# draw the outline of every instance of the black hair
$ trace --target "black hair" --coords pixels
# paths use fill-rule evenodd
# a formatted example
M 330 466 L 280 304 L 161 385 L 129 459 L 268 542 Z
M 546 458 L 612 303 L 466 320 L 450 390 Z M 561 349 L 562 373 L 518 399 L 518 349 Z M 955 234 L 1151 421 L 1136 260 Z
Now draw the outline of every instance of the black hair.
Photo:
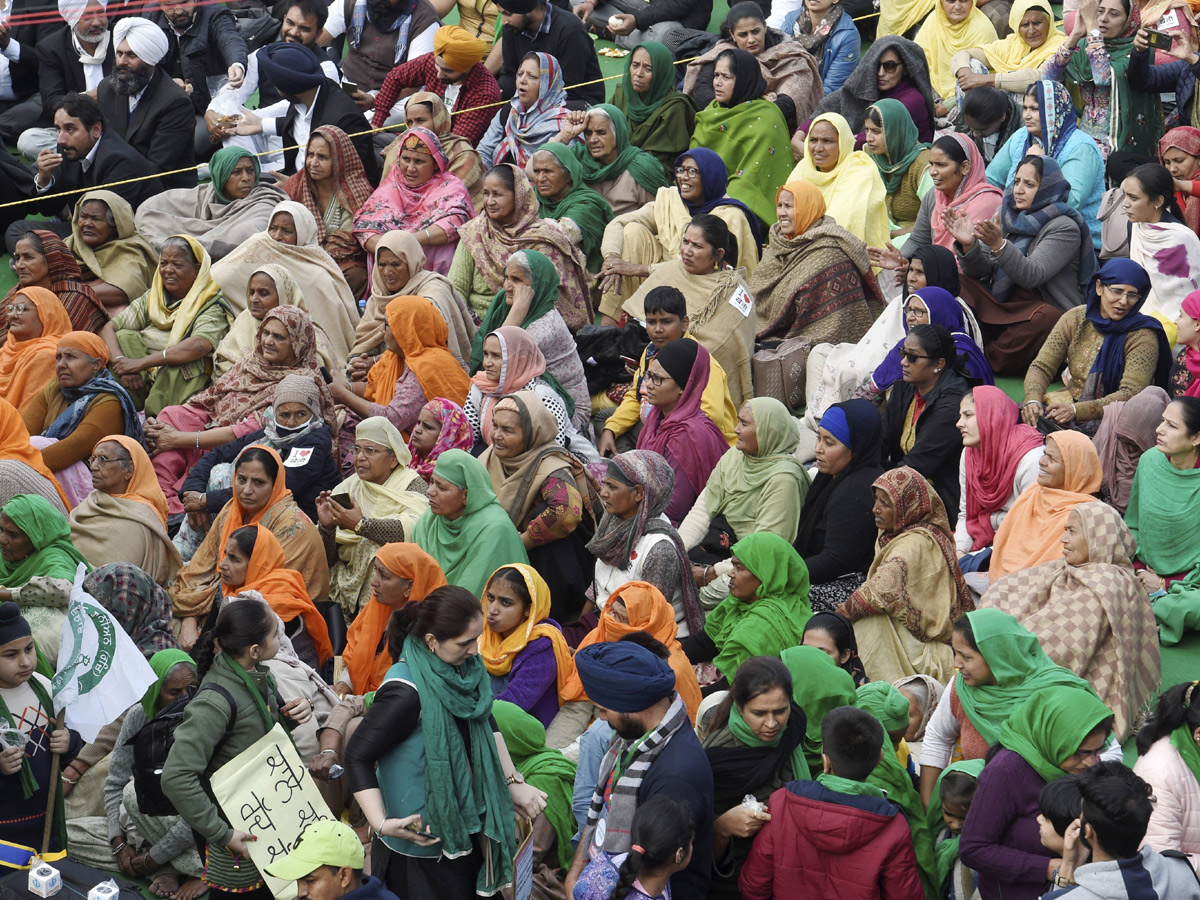
M 909 333 L 932 360 L 945 359 L 947 366 L 961 374 L 965 374 L 966 356 L 959 354 L 953 336 L 950 331 L 943 326 L 934 324 L 924 324 L 913 327 Z
M 665 313 L 679 317 L 681 320 L 688 316 L 685 296 L 675 287 L 663 285 L 653 288 L 647 292 L 643 305 L 645 315 L 653 313 Z
M 1125 151 L 1118 151 L 1110 154 L 1105 166 L 1105 171 L 1109 186 L 1118 187 L 1125 178 L 1140 165 L 1156 161 L 1153 157 L 1143 154 Z
M 252 555 L 257 541 L 258 531 L 258 526 L 254 525 L 240 527 L 231 533 L 230 538 L 235 544 L 241 554 L 248 558 Z M 223 553 L 225 548 L 220 548 Z
M 956 166 L 960 166 L 968 161 L 968 157 L 966 152 L 956 138 L 946 135 L 936 140 L 932 145 L 932 149 L 937 149 L 949 156 Z
M 1136 168 L 1126 176 L 1126 180 L 1131 178 L 1136 180 L 1151 200 L 1162 197 L 1163 201 L 1163 210 L 1182 222 L 1183 216 L 1175 197 L 1174 179 L 1165 167 L 1158 163 L 1147 163 Z
M 1182 682 L 1163 692 L 1150 716 L 1137 734 L 1137 748 L 1139 756 L 1145 755 L 1153 744 L 1186 724 L 1189 730 L 1193 732 L 1200 727 L 1200 686 L 1195 682 Z
M 644 630 L 636 630 L 623 635 L 619 640 L 636 644 L 648 650 L 663 661 L 670 661 L 670 649 L 663 643 Z
M 820 631 L 829 635 L 833 640 L 839 655 L 849 650 L 853 655 L 857 655 L 858 651 L 857 643 L 852 624 L 842 614 L 831 612 L 814 614 L 806 623 L 802 634 L 806 634 L 810 631 Z
M 969 117 L 975 122 L 985 126 L 989 126 L 1002 120 L 1012 109 L 1008 92 L 991 86 L 981 86 L 966 92 L 961 109 L 962 117 Z
M 972 626 L 967 615 L 963 614 L 960 618 L 956 620 L 953 626 L 953 631 L 959 634 L 971 649 L 976 652 L 980 652 L 974 635 Z
M 1018 171 L 1023 166 L 1028 165 L 1032 166 L 1037 173 L 1040 182 L 1044 176 L 1044 156 L 1032 154 L 1022 158 L 1017 167 Z
M 489 587 L 493 581 L 501 580 L 513 587 L 518 598 L 522 603 L 525 614 L 528 615 L 532 604 L 532 600 L 524 577 L 519 570 L 511 566 L 506 566 L 496 571 L 488 583 Z
M 1109 855 L 1119 859 L 1127 859 L 1138 855 L 1154 808 L 1152 787 L 1120 761 L 1100 761 L 1078 777 L 1078 786 L 1081 797 L 1080 821 L 1093 828 L 1096 843 Z
M 96 124 L 104 125 L 104 119 L 97 101 L 88 95 L 76 92 L 68 92 L 61 97 L 55 107 L 55 111 L 62 110 L 70 117 L 78 119 L 85 128 L 89 130 Z
M 724 220 L 715 215 L 706 213 L 694 216 L 688 224 L 688 228 L 694 226 L 701 230 L 704 240 L 712 246 L 714 250 L 724 250 L 723 264 L 735 265 L 739 257 L 739 249 L 736 237 L 732 234 Z
M 695 834 L 695 812 L 687 802 L 664 795 L 657 795 L 638 805 L 634 814 L 630 834 L 631 848 L 620 868 L 616 885 L 608 896 L 608 900 L 624 900 L 631 894 L 634 884 L 643 869 L 659 869 L 673 861 L 679 851 L 688 847 L 692 842 Z
M 196 661 L 198 679 L 203 679 L 212 664 L 219 646 L 220 651 L 234 657 L 241 655 L 245 650 L 255 644 L 262 644 L 277 627 L 278 618 L 266 602 L 250 598 L 225 603 L 218 614 L 215 626 L 204 635 L 193 652 L 193 657 Z
M 430 633 L 440 642 L 449 640 L 462 634 L 468 625 L 483 614 L 480 602 L 468 589 L 452 585 L 445 585 L 430 592 L 421 603 L 409 603 L 392 614 L 387 625 L 387 645 L 393 659 L 400 659 L 405 639 L 410 635 L 415 635 L 419 639 Z
M 296 7 L 305 18 L 315 17 L 317 21 L 317 29 L 318 33 L 323 29 L 328 19 L 328 5 L 317 0 L 289 0 L 286 11 Z
M 256 461 L 261 463 L 268 476 L 274 482 L 279 476 L 279 465 L 274 456 L 267 449 L 257 446 L 250 446 L 241 453 L 235 464 L 234 472 L 245 463 Z
M 160 249 L 160 257 L 163 250 L 170 248 L 180 250 L 190 262 L 191 267 L 198 269 L 200 268 L 200 262 L 189 242 L 181 236 L 175 236 L 167 237 L 162 243 Z
M 537 63 L 540 71 L 541 65 L 541 61 L 537 52 L 531 51 L 525 54 L 521 59 L 521 63 L 532 60 Z
M 877 127 L 881 129 L 884 127 L 881 114 L 876 106 L 869 106 L 866 113 L 866 118 L 870 121 Z
M 759 656 L 750 658 L 738 668 L 729 692 L 713 712 L 709 728 L 713 730 L 721 728 L 727 724 L 732 706 L 735 702 L 741 707 L 755 698 L 776 688 L 782 689 L 786 697 L 791 699 L 793 688 L 793 679 L 790 671 L 778 657 Z
M 966 772 L 955 770 L 946 772 L 941 778 L 940 789 L 941 801 L 970 806 L 978 785 L 978 778 Z
M 1190 436 L 1200 432 L 1200 398 L 1183 395 L 1174 398 L 1171 402 L 1180 405 L 1182 423 Z
M 1065 836 L 1066 830 L 1080 814 L 1081 797 L 1077 776 L 1068 774 L 1051 781 L 1043 787 L 1039 795 L 1038 804 L 1041 815 L 1047 819 L 1057 834 L 1061 837 Z
M 493 167 L 486 172 L 485 177 L 494 176 L 501 180 L 507 190 L 515 193 L 515 178 L 512 167 L 506 164 L 500 164 Z
M 424 106 L 432 117 L 433 111 L 433 105 L 431 101 L 417 101 L 406 104 L 405 109 L 407 110 L 409 106 Z M 554 158 L 557 163 L 557 159 L 555 156 Z
M 821 724 L 823 752 L 830 759 L 834 775 L 856 781 L 864 781 L 880 762 L 882 749 L 886 737 L 883 727 L 875 717 L 864 710 L 850 706 L 841 706 L 827 713 Z
M 732 33 L 738 22 L 744 19 L 756 19 L 766 25 L 766 18 L 760 5 L 754 0 L 744 0 L 731 6 L 719 32 L 722 39 L 732 42 Z

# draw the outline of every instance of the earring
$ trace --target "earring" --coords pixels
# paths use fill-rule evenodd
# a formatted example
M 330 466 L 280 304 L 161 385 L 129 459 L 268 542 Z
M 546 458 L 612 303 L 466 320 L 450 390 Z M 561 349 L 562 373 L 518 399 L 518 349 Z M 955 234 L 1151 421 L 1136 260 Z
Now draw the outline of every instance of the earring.
M 934 371 L 935 374 L 940 374 L 941 370 L 940 368 L 935 368 Z

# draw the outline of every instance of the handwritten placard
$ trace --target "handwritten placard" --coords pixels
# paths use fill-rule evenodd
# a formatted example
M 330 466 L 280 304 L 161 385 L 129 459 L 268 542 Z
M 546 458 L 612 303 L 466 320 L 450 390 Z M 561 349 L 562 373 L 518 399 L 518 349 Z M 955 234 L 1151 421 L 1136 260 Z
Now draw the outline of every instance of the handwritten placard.
M 233 829 L 256 835 L 257 841 L 247 843 L 251 860 L 263 874 L 264 879 L 276 900 L 293 900 L 297 895 L 296 882 L 275 879 L 263 870 L 291 851 L 307 826 L 316 821 L 334 818 L 282 726 L 277 723 L 271 731 L 213 774 L 211 782 L 215 796 Z

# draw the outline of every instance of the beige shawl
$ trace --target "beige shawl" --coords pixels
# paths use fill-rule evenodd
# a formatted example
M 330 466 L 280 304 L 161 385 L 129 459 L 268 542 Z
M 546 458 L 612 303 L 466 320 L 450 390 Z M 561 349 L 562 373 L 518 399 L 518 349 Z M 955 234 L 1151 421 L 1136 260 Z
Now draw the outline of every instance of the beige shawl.
M 72 234 L 65 241 L 68 248 L 79 262 L 85 281 L 94 278 L 100 279 L 124 292 L 130 301 L 149 291 L 158 263 L 158 254 L 154 246 L 138 233 L 132 208 L 126 199 L 106 189 L 86 192 L 77 202 L 72 222 Z M 94 249 L 83 242 L 77 224 L 80 207 L 90 200 L 100 201 L 106 205 L 114 218 L 117 234 L 113 239 Z
M 141 204 L 136 213 L 137 228 L 157 249 L 167 237 L 181 233 L 191 235 L 204 246 L 214 261 L 223 258 L 256 233 L 266 230 L 275 206 L 287 197 L 282 188 L 272 183 L 259 182 L 247 197 L 226 203 L 216 200 L 212 183 L 192 188 L 170 190 L 151 197 Z
M 136 500 L 120 499 L 98 490 L 94 490 L 70 512 L 71 538 L 75 546 L 94 567 L 113 562 L 126 562 L 142 568 L 157 584 L 168 586 L 182 566 L 182 559 L 153 508 L 145 503 Z

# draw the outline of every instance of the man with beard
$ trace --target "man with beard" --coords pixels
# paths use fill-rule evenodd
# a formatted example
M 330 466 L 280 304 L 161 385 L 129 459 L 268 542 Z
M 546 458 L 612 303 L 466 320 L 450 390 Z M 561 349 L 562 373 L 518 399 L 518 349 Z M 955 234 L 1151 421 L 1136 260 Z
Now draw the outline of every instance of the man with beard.
M 212 97 L 227 83 L 235 89 L 242 84 L 246 74 L 248 50 L 232 12 L 223 5 L 207 3 L 201 4 L 194 0 L 160 0 L 160 9 L 149 14 L 147 18 L 162 28 L 171 47 L 159 66 L 189 93 L 195 113 L 195 151 L 198 159 L 206 159 L 216 150 L 203 117 Z
M 192 105 L 187 93 L 157 66 L 169 50 L 168 38 L 159 27 L 145 18 L 129 17 L 118 22 L 114 28 L 115 62 L 113 73 L 99 84 L 97 99 L 102 113 L 109 126 L 154 166 L 156 171 L 166 173 L 178 169 L 186 170 L 162 177 L 165 189 L 193 187 L 197 184 L 195 161 L 194 141 L 195 123 Z
M 452 115 L 450 131 L 477 145 L 495 112 L 490 106 L 502 100 L 499 84 L 482 62 L 490 49 L 485 41 L 473 37 L 459 25 L 440 27 L 434 35 L 434 51 L 397 66 L 388 74 L 375 98 L 375 111 L 372 124 L 376 128 L 395 123 L 396 117 L 392 111 L 400 97 L 416 90 L 432 92 L 442 98 Z M 404 121 L 402 112 L 398 121 Z
M 19 153 L 29 159 L 35 159 L 42 149 L 54 146 L 57 133 L 52 121 L 59 102 L 68 92 L 87 93 L 94 98 L 99 84 L 113 70 L 114 52 L 106 14 L 106 0 L 59 0 L 58 11 L 66 23 L 37 42 L 38 70 L 38 91 L 42 105 L 42 112 L 37 124 L 22 132 L 17 141 Z
M 33 227 L 48 229 L 64 237 L 71 234 L 70 213 L 79 195 L 67 197 L 55 196 L 67 191 L 80 191 L 152 175 L 155 171 L 152 165 L 105 124 L 96 100 L 85 94 L 72 92 L 61 97 L 54 114 L 56 146 L 44 149 L 39 153 L 33 171 L 34 178 L 33 191 L 37 212 L 58 217 L 49 221 L 21 220 L 7 229 L 5 239 L 10 253 L 21 234 Z M 115 185 L 112 190 L 124 198 L 135 208 L 149 196 L 161 190 L 160 180 L 151 178 Z
M 290 176 L 303 166 L 308 140 L 313 130 L 323 125 L 336 125 L 350 136 L 372 186 L 378 183 L 379 159 L 373 148 L 366 121 L 357 107 L 336 82 L 325 76 L 317 52 L 307 46 L 277 41 L 257 51 L 259 70 L 263 78 L 271 80 L 283 98 L 277 103 L 254 112 L 243 109 L 235 128 L 236 135 L 255 138 L 249 144 L 237 142 L 260 153 L 269 150 L 282 151 L 282 167 L 277 159 L 269 157 L 263 159 L 264 170 L 281 169 L 282 174 Z
M 329 7 L 329 17 L 317 42 L 323 46 L 345 33 L 348 39 L 342 66 L 345 79 L 358 87 L 349 93 L 361 110 L 368 110 L 374 107 L 374 92 L 380 88 L 386 76 L 395 66 L 433 51 L 433 36 L 441 23 L 436 12 L 428 0 L 334 0 Z
M 556 58 L 561 65 L 564 84 L 567 88 L 567 108 L 584 109 L 590 105 L 605 102 L 605 89 L 594 43 L 580 19 L 551 0 L 497 0 L 502 20 L 503 67 L 497 77 L 505 100 L 515 95 L 517 71 L 526 54 L 532 52 L 545 53 Z
M 22 132 L 36 125 L 42 116 L 43 108 L 38 92 L 38 68 L 37 43 L 58 30 L 60 26 L 53 12 L 55 8 L 52 1 L 47 7 L 46 0 L 10 0 L 7 19 L 0 23 L 0 143 L 13 143 Z
M 572 896 L 574 885 L 589 860 L 602 852 L 613 856 L 630 851 L 630 831 L 637 806 L 661 794 L 686 803 L 693 810 L 695 833 L 692 858 L 687 867 L 671 877 L 672 895 L 681 898 L 707 897 L 712 868 L 713 780 L 709 761 L 689 721 L 687 708 L 675 689 L 676 677 L 670 664 L 635 642 L 623 640 L 583 646 L 575 655 L 575 665 L 587 696 L 616 733 L 603 759 L 585 826 L 565 882 L 565 896 Z

